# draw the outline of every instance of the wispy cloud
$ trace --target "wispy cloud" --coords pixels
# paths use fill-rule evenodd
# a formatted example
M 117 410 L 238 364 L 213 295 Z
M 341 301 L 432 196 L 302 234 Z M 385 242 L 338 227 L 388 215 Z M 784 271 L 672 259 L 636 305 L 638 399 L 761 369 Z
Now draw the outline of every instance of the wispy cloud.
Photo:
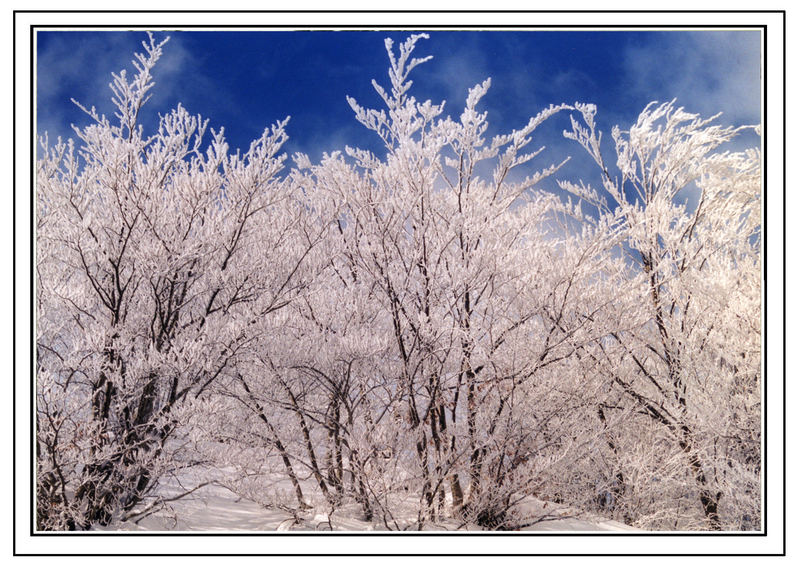
M 434 91 L 447 101 L 446 107 L 447 113 L 457 119 L 464 105 L 469 89 L 488 78 L 492 74 L 489 56 L 479 44 L 476 35 L 472 34 L 458 37 L 433 35 L 431 41 L 419 44 L 420 54 L 435 53 L 433 60 L 426 64 L 426 68 L 420 68 L 421 80 L 425 85 L 421 98 L 428 98 L 427 91 Z
M 76 106 L 69 103 L 72 98 L 87 108 L 96 107 L 98 112 L 112 118 L 115 109 L 111 100 L 112 92 L 109 86 L 113 74 L 125 69 L 130 79 L 136 71 L 131 62 L 134 52 L 144 52 L 141 42 L 147 39 L 146 34 L 125 32 L 93 33 L 68 32 L 48 34 L 40 40 L 37 52 L 36 96 L 37 122 L 37 133 L 41 135 L 47 132 L 51 139 L 74 137 L 70 124 L 80 127 L 89 123 L 91 119 Z M 172 103 L 182 94 L 189 94 L 191 87 L 203 79 L 195 74 L 191 82 L 186 80 L 186 70 L 190 68 L 191 55 L 178 38 L 172 37 L 153 73 L 156 86 L 152 92 L 153 98 L 144 113 L 145 117 L 165 110 L 164 105 Z M 157 41 L 163 39 L 167 34 L 157 33 Z M 69 34 L 81 34 L 78 41 Z
M 111 93 L 107 86 L 111 79 L 110 71 L 119 69 L 128 62 L 124 59 L 131 53 L 121 47 L 129 43 L 124 34 L 110 34 L 86 36 L 77 42 L 67 34 L 39 32 L 39 47 L 37 51 L 36 97 L 37 119 L 37 131 L 40 135 L 47 131 L 51 138 L 73 136 L 68 125 L 79 121 L 83 116 L 80 110 L 68 104 L 69 99 L 74 98 L 88 107 L 96 106 L 100 112 L 108 114 L 112 108 L 107 101 Z M 104 93 L 103 100 L 98 100 L 97 93 Z
M 674 98 L 689 111 L 706 116 L 723 112 L 722 122 L 736 124 L 751 124 L 760 121 L 760 77 L 761 69 L 760 36 L 757 31 L 706 31 L 702 32 L 665 32 L 654 36 L 652 41 L 644 45 L 630 46 L 624 54 L 626 80 L 633 93 L 642 96 L 646 95 L 664 101 Z M 658 62 L 670 62 L 667 66 Z

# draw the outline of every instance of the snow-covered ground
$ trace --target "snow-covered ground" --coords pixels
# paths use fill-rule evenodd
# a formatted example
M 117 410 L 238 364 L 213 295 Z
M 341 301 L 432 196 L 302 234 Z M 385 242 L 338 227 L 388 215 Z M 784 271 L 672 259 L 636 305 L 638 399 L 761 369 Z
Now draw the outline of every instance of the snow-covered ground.
M 269 508 L 239 496 L 222 486 L 210 483 L 177 500 L 164 503 L 164 507 L 153 508 L 150 513 L 137 521 L 130 520 L 111 526 L 105 530 L 126 531 L 201 531 L 225 533 L 282 531 L 373 531 L 388 530 L 380 518 L 369 522 L 363 520 L 357 505 L 344 506 L 332 512 L 323 504 L 300 513 L 297 517 L 290 511 L 275 507 Z M 543 519 L 522 530 L 528 531 L 571 532 L 600 531 L 633 531 L 633 528 L 618 522 L 604 519 L 531 498 L 527 498 L 518 506 L 525 518 L 530 520 Z M 434 531 L 465 530 L 480 530 L 479 527 L 459 527 L 457 523 L 444 521 L 440 524 L 428 524 L 425 529 Z M 395 519 L 401 526 L 414 527 L 416 518 L 409 506 L 409 513 L 406 518 L 399 517 Z M 166 485 L 160 493 L 165 497 L 174 496 L 185 491 L 175 485 Z M 138 508 L 143 511 L 152 501 Z

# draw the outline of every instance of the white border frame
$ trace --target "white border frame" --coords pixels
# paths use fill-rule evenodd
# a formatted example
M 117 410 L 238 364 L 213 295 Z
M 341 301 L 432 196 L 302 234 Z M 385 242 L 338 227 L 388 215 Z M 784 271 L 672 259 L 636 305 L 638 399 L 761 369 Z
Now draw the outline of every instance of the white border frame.
M 424 554 L 723 554 L 728 555 L 785 554 L 784 437 L 784 285 L 784 107 L 784 15 L 780 13 L 643 13 L 530 13 L 428 13 L 318 13 L 53 13 L 14 13 L 15 53 L 14 91 L 15 195 L 15 336 L 16 346 L 15 401 L 16 422 L 14 552 L 19 555 L 62 554 Z M 770 189 L 767 197 L 768 317 L 766 361 L 769 374 L 766 402 L 768 500 L 765 536 L 701 535 L 663 535 L 555 536 L 544 533 L 480 536 L 425 536 L 406 534 L 402 536 L 352 535 L 230 536 L 154 536 L 139 533 L 30 536 L 32 507 L 31 434 L 31 300 L 32 216 L 30 196 L 34 147 L 30 129 L 32 115 L 31 26 L 51 25 L 68 28 L 86 25 L 103 25 L 153 29 L 184 28 L 196 25 L 240 25 L 245 20 L 248 26 L 292 26 L 298 29 L 358 25 L 373 30 L 386 25 L 408 25 L 412 29 L 459 26 L 474 28 L 509 25 L 513 21 L 513 26 L 582 25 L 599 26 L 642 25 L 644 29 L 661 29 L 689 24 L 715 28 L 738 25 L 768 26 L 767 43 L 767 174 Z

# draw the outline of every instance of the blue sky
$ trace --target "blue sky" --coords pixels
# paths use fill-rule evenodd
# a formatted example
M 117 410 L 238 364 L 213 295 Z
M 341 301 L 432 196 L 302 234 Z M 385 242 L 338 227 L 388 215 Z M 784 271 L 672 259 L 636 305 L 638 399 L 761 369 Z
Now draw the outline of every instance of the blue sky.
M 468 88 L 491 76 L 492 86 L 481 107 L 489 111 L 490 135 L 519 128 L 544 107 L 562 102 L 592 102 L 598 106 L 598 124 L 610 143 L 610 128 L 618 123 L 625 130 L 649 102 L 676 99 L 679 105 L 706 116 L 722 111 L 721 124 L 754 124 L 760 122 L 760 34 L 754 31 L 429 31 L 430 39 L 418 42 L 415 56 L 433 55 L 433 60 L 415 69 L 411 94 L 420 100 L 447 101 L 444 113 L 459 117 Z M 377 137 L 357 123 L 345 97 L 350 94 L 363 106 L 380 109 L 381 102 L 370 83 L 373 78 L 388 86 L 385 36 L 400 44 L 411 32 L 403 31 L 176 31 L 156 34 L 156 38 L 171 37 L 153 74 L 157 83 L 144 118 L 153 125 L 158 112 L 165 113 L 181 102 L 192 114 L 201 114 L 215 130 L 224 125 L 230 147 L 246 149 L 264 128 L 289 115 L 287 152 L 305 151 L 316 162 L 324 151 L 343 149 L 345 145 L 379 149 Z M 90 121 L 69 99 L 73 98 L 110 116 L 113 112 L 108 85 L 112 73 L 124 68 L 134 72 L 130 61 L 147 35 L 139 31 L 38 31 L 37 36 L 37 132 L 71 137 L 70 123 L 82 126 Z M 546 123 L 533 146 L 547 145 L 551 153 L 536 166 L 543 167 L 567 152 L 575 158 L 561 177 L 579 178 L 587 163 L 576 144 L 562 139 L 560 133 L 569 126 L 568 116 L 560 115 Z M 741 145 L 757 143 L 752 137 L 741 141 Z

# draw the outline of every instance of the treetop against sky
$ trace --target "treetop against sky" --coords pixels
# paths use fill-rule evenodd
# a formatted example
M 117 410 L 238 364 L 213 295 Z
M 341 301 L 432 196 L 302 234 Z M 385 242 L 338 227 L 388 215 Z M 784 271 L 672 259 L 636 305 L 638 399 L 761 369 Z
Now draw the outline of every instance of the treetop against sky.
M 761 35 L 756 30 L 662 31 L 429 31 L 430 38 L 418 44 L 414 57 L 433 55 L 433 59 L 413 70 L 411 95 L 420 100 L 447 101 L 444 113 L 459 118 L 469 88 L 491 76 L 492 85 L 480 108 L 489 111 L 489 136 L 524 126 L 530 117 L 551 104 L 585 102 L 597 104 L 599 128 L 608 133 L 616 123 L 625 130 L 650 101 L 675 101 L 687 110 L 707 117 L 722 111 L 721 125 L 758 124 L 761 116 Z M 201 114 L 216 131 L 223 126 L 231 148 L 246 150 L 267 126 L 291 115 L 287 130 L 290 139 L 284 148 L 290 155 L 301 151 L 317 161 L 323 153 L 344 149 L 345 144 L 380 151 L 380 141 L 358 124 L 345 98 L 350 95 L 367 108 L 382 108 L 382 103 L 371 84 L 372 79 L 387 87 L 385 37 L 401 43 L 412 31 L 316 31 L 175 31 L 155 33 L 157 40 L 170 35 L 163 57 L 154 70 L 156 86 L 144 113 L 145 125 L 155 126 L 158 116 L 181 103 L 191 114 Z M 38 31 L 36 38 L 36 84 L 37 133 L 75 138 L 69 125 L 84 126 L 91 121 L 70 99 L 112 117 L 109 84 L 112 72 L 135 72 L 130 61 L 147 35 L 138 31 Z M 548 147 L 560 154 L 580 155 L 572 143 L 561 138 L 561 131 L 570 126 L 566 117 L 543 126 Z M 580 176 L 581 170 L 564 169 L 561 175 Z M 755 143 L 744 135 L 740 143 L 746 146 Z

